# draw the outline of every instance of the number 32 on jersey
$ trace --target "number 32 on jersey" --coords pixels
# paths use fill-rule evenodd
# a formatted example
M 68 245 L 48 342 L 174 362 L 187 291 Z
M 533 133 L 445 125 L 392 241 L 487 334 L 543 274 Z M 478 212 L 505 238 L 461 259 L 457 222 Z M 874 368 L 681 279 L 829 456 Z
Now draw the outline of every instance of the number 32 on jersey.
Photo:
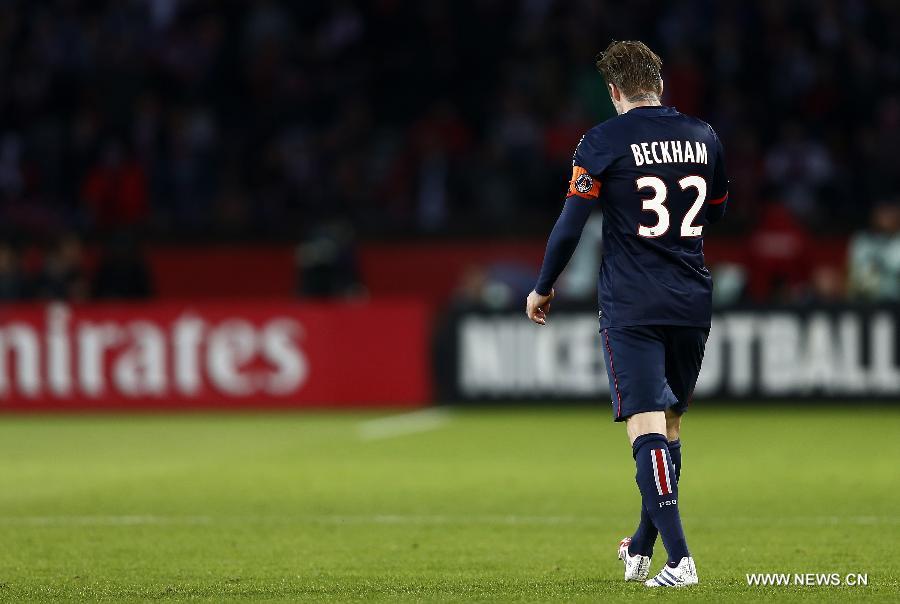
M 656 238 L 665 234 L 669 229 L 671 219 L 669 209 L 665 204 L 668 192 L 665 182 L 657 176 L 643 176 L 636 180 L 637 190 L 652 189 L 653 197 L 642 199 L 642 210 L 651 211 L 657 215 L 657 222 L 654 226 L 638 225 L 638 235 L 649 238 Z M 693 224 L 706 199 L 707 189 L 706 180 L 700 176 L 692 175 L 679 179 L 678 184 L 683 191 L 692 188 L 696 190 L 697 194 L 696 198 L 681 222 L 680 237 L 692 238 L 701 237 L 703 226 Z

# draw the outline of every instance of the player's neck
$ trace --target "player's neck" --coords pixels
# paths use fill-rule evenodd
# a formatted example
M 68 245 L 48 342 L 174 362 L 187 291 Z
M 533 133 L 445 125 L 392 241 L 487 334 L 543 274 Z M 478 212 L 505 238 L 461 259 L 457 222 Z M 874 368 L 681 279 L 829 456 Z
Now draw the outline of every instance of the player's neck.
M 632 109 L 640 107 L 652 107 L 661 106 L 660 99 L 654 95 L 654 96 L 635 99 L 634 101 L 624 100 L 622 102 L 622 114 L 626 113 Z

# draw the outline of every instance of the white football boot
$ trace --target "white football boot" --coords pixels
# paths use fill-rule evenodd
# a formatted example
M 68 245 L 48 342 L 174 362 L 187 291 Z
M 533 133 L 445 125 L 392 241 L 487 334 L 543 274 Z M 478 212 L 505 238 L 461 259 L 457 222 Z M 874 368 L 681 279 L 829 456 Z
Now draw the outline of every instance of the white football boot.
M 676 568 L 669 567 L 667 563 L 657 575 L 643 584 L 648 587 L 682 587 L 697 584 L 699 581 L 694 561 L 692 557 L 683 557 Z
M 651 558 L 647 556 L 637 555 L 630 555 L 628 549 L 631 542 L 631 537 L 626 537 L 620 541 L 618 552 L 618 558 L 624 562 L 624 577 L 625 581 L 646 581 L 649 574 Z

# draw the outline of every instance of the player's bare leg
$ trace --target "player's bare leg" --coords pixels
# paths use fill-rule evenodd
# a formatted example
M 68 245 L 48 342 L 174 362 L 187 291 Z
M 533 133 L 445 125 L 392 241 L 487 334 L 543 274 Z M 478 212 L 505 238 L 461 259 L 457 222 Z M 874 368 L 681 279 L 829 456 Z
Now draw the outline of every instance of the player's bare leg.
M 646 510 L 642 506 L 641 524 L 633 537 L 626 537 L 620 541 L 618 549 L 618 558 L 624 562 L 624 581 L 646 581 L 649 575 L 652 553 L 652 542 L 656 541 L 657 531 Z M 630 441 L 633 445 L 635 439 L 642 435 L 666 430 L 666 419 L 661 412 L 650 412 L 633 415 L 625 421 Z M 633 538 L 637 538 L 639 544 L 636 550 L 632 545 Z M 651 543 L 651 549 L 646 549 L 644 543 Z
M 656 434 L 667 435 L 667 425 L 666 414 L 662 411 L 652 411 L 635 414 L 627 418 L 626 423 L 627 433 L 632 446 L 638 437 L 650 434 Z
M 666 432 L 667 438 L 670 444 L 681 439 L 680 438 L 681 420 L 682 416 L 670 408 L 665 410 Z
M 632 536 L 624 538 L 620 543 L 619 550 L 619 559 L 626 561 L 626 580 L 642 580 L 647 579 L 629 578 L 627 570 L 629 560 L 649 561 L 652 557 L 658 533 L 647 510 L 642 505 L 639 524 Z M 665 412 L 666 430 L 670 455 L 675 469 L 675 483 L 679 482 L 681 470 L 681 450 L 680 435 L 681 415 L 668 408 Z M 631 566 L 636 567 L 638 563 L 632 562 Z
M 677 437 L 680 433 L 680 419 L 674 412 L 653 411 L 634 414 L 626 422 L 627 433 L 632 446 L 637 468 L 636 480 L 642 496 L 643 506 L 662 538 L 669 556 L 668 562 L 656 577 L 645 582 L 646 586 L 682 586 L 697 583 L 697 576 L 693 560 L 690 556 L 684 536 L 678 509 L 678 487 L 668 442 L 670 436 Z

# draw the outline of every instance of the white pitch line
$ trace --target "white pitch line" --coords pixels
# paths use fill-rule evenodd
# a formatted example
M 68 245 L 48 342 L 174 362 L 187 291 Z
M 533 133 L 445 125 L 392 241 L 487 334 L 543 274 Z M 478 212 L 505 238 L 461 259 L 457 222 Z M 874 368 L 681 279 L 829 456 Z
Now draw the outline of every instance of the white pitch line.
M 364 421 L 358 424 L 358 433 L 361 440 L 370 441 L 391 438 L 438 429 L 447 423 L 450 419 L 450 411 L 445 407 L 435 407 L 402 414 L 397 414 L 371 420 Z
M 346 515 L 333 514 L 329 515 L 248 515 L 192 516 L 117 515 L 0 516 L 0 526 L 27 526 L 34 527 L 57 526 L 163 526 L 167 525 L 188 526 L 222 523 L 259 524 L 277 523 L 282 524 L 393 525 L 399 526 L 418 525 L 454 525 L 458 526 L 473 525 L 507 526 L 516 525 L 540 526 L 545 525 L 607 526 L 611 523 L 633 521 L 632 516 L 525 515 L 507 514 L 437 515 L 403 514 Z M 743 525 L 748 526 L 798 526 L 895 525 L 900 524 L 900 516 L 860 516 L 795 516 L 776 518 L 768 518 L 744 516 L 709 516 L 690 523 L 695 526 Z
M 607 526 L 612 522 L 628 522 L 634 519 L 630 516 L 599 517 L 591 516 L 536 515 L 472 515 L 464 516 L 442 515 L 421 515 L 382 514 L 378 515 L 326 515 L 305 517 L 314 522 L 328 524 L 373 524 L 396 525 L 588 525 Z M 863 525 L 900 524 L 900 516 L 799 516 L 776 519 L 741 516 L 718 516 L 704 518 L 690 524 L 699 526 L 706 525 L 754 525 L 780 526 Z
M 397 525 L 532 525 L 587 524 L 599 524 L 608 523 L 607 519 L 584 517 L 565 516 L 501 515 L 473 515 L 469 516 L 380 514 L 381 515 L 336 515 L 313 517 L 317 523 L 330 524 L 374 524 Z
M 166 516 L 144 515 L 49 515 L 47 516 L 10 516 L 0 517 L 0 525 L 56 526 L 128 526 L 151 525 L 187 525 L 208 524 L 214 521 L 208 516 Z

